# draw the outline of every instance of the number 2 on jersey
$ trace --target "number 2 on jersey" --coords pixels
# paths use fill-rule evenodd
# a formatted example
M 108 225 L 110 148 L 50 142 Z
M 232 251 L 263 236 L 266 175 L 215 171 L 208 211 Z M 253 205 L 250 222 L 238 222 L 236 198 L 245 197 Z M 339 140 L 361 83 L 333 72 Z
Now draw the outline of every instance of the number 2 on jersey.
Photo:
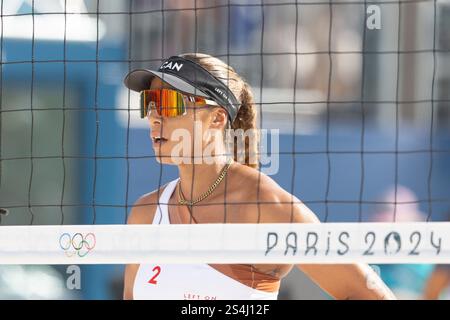
M 155 266 L 152 271 L 155 272 L 153 276 L 148 282 L 148 283 L 157 285 L 156 277 L 157 278 L 161 271 L 161 270 L 160 266 Z

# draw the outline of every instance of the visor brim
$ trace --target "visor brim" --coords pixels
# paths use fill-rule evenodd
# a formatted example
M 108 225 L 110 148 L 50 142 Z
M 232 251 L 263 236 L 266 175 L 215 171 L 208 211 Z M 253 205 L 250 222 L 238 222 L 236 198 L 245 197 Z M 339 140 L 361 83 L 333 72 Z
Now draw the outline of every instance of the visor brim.
M 124 79 L 124 83 L 126 87 L 134 91 L 139 92 L 150 88 L 151 83 L 155 76 L 157 77 L 171 86 L 175 89 L 182 92 L 192 95 L 204 97 L 208 97 L 208 95 L 204 93 L 184 80 L 171 74 L 154 71 L 146 69 L 136 69 L 128 73 Z

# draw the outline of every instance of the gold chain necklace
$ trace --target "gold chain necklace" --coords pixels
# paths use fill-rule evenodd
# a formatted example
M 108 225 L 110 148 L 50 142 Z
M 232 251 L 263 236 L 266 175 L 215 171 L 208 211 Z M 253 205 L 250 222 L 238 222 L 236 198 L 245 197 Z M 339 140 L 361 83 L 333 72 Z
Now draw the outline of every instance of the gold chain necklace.
M 183 205 L 187 205 L 191 206 L 203 200 L 209 196 L 221 182 L 227 173 L 228 169 L 233 161 L 230 158 L 227 163 L 222 169 L 218 177 L 215 182 L 211 185 L 207 191 L 201 195 L 195 200 L 193 201 L 185 200 L 181 189 L 181 180 L 178 181 L 178 194 L 179 198 L 178 200 L 179 204 Z

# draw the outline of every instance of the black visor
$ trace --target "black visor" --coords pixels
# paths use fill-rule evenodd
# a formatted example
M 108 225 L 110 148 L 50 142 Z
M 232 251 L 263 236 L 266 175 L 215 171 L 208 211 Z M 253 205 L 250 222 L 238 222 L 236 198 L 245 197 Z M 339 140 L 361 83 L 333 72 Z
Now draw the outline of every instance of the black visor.
M 157 71 L 142 69 L 137 69 L 128 73 L 124 80 L 125 86 L 131 90 L 139 92 L 150 88 L 151 82 L 155 76 L 167 83 L 177 90 L 192 95 L 210 98 L 226 109 L 231 120 L 233 122 L 238 112 L 240 105 L 237 99 L 227 86 L 201 66 L 193 61 L 177 56 L 173 56 L 164 61 Z

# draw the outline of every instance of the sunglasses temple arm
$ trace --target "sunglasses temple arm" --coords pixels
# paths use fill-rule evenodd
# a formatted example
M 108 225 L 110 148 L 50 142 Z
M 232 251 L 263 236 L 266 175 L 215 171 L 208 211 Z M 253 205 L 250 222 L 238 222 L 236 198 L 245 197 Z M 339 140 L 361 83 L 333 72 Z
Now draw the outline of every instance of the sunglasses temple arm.
M 147 107 L 145 101 L 145 93 L 143 92 L 141 92 L 140 97 L 140 115 L 141 119 L 144 119 L 146 117 L 147 113 Z
M 205 99 L 205 103 L 209 105 L 217 106 L 221 106 L 216 102 L 212 100 L 206 99 Z

